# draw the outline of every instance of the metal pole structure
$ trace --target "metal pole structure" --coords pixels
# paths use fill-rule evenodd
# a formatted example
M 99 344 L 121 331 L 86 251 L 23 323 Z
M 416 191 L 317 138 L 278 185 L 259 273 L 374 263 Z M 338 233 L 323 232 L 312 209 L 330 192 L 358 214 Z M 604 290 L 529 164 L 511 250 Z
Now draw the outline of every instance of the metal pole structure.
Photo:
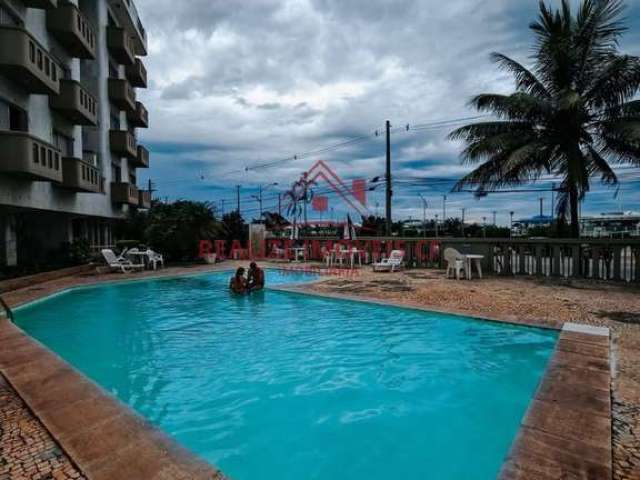
M 493 225 L 496 226 L 496 221 L 497 211 L 494 210 L 492 213 L 493 215 Z
M 391 154 L 390 131 L 390 123 L 387 119 L 386 124 L 386 235 L 391 237 L 392 223 L 392 208 L 391 204 L 392 200 L 392 190 L 391 167 Z
M 443 218 L 442 216 L 443 223 L 444 225 L 444 221 L 445 223 L 447 217 L 446 216 L 446 207 L 447 195 L 443 195 Z
M 258 194 L 259 200 L 258 198 L 259 204 L 259 210 L 260 218 L 262 218 L 263 209 L 262 208 L 262 199 L 263 201 L 262 192 L 262 185 L 259 185 L 259 196 Z
M 462 208 L 461 210 L 462 214 L 461 229 L 461 233 L 462 237 L 464 237 L 465 219 L 465 208 Z
M 483 238 L 486 238 L 486 216 L 483 216 Z
M 237 213 L 240 214 L 240 190 L 241 186 L 239 185 L 236 186 L 237 194 Z
M 436 213 L 435 218 L 435 237 L 438 238 L 438 216 Z
M 278 193 L 278 212 L 280 216 L 282 215 L 281 202 L 281 193 Z

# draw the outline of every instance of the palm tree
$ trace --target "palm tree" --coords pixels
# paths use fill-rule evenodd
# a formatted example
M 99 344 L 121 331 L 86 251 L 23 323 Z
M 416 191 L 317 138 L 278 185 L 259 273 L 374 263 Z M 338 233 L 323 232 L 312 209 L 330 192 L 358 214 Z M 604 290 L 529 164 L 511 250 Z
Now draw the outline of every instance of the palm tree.
M 562 177 L 556 208 L 557 215 L 563 219 L 570 213 L 572 237 L 579 237 L 578 204 L 589 190 L 591 177 L 598 176 L 604 184 L 615 185 L 618 180 L 612 166 L 625 163 L 640 167 L 640 101 L 633 100 L 640 86 L 640 58 L 619 54 L 618 41 L 625 29 L 621 17 L 624 6 L 621 0 L 583 0 L 575 15 L 571 10 L 569 0 L 563 0 L 560 10 L 554 11 L 541 0 L 539 18 L 529 26 L 536 38 L 532 70 L 504 55 L 493 52 L 492 59 L 502 69 L 512 74 L 516 82 L 516 92 L 510 95 L 482 94 L 472 99 L 471 105 L 481 112 L 489 112 L 498 119 L 464 126 L 451 133 L 449 139 L 464 140 L 466 147 L 462 153 L 463 163 L 480 165 L 456 184 L 454 192 L 472 184 L 478 194 L 491 190 L 534 181 L 544 174 Z

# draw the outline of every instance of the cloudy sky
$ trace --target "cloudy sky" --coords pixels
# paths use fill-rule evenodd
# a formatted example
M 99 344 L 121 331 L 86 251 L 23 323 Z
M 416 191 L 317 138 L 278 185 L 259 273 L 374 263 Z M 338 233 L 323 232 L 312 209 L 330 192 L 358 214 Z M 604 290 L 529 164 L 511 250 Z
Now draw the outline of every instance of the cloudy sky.
M 458 157 L 461 145 L 445 140 L 451 126 L 422 126 L 476 115 L 467 105 L 470 96 L 483 92 L 507 93 L 514 87 L 511 79 L 498 71 L 488 58 L 491 51 L 499 51 L 527 64 L 530 55 L 532 38 L 527 26 L 536 16 L 538 0 L 225 0 L 136 0 L 149 37 L 149 55 L 145 60 L 151 81 L 148 89 L 138 93 L 150 111 L 151 127 L 140 136 L 152 152 L 152 168 L 141 173 L 141 182 L 151 177 L 161 197 L 209 200 L 228 211 L 235 206 L 235 185 L 241 184 L 242 210 L 247 218 L 257 216 L 256 186 L 279 183 L 264 193 L 264 209 L 274 209 L 277 191 L 283 191 L 319 159 L 325 160 L 347 183 L 356 178 L 371 179 L 384 173 L 384 141 L 382 134 L 387 118 L 393 126 L 392 143 L 394 186 L 394 218 L 422 218 L 423 211 L 419 193 L 427 200 L 429 218 L 442 211 L 443 195 L 449 193 L 453 180 L 466 171 Z M 550 192 L 521 194 L 496 194 L 478 201 L 470 193 L 447 194 L 447 216 L 460 215 L 460 208 L 466 208 L 467 218 L 478 220 L 497 211 L 498 223 L 507 223 L 510 209 L 518 216 L 537 214 L 540 196 L 545 197 L 545 211 L 550 211 Z M 627 171 L 616 199 L 613 190 L 595 186 L 582 210 L 585 214 L 620 208 L 640 210 L 640 176 Z M 628 0 L 627 16 L 630 29 L 620 48 L 628 53 L 640 55 L 640 0 Z M 371 213 L 384 213 L 384 192 L 381 188 L 367 195 Z M 335 218 L 343 218 L 348 207 L 331 192 L 327 196 Z M 345 146 L 307 154 L 358 137 L 366 137 Z M 326 183 L 315 187 L 321 193 L 329 190 Z

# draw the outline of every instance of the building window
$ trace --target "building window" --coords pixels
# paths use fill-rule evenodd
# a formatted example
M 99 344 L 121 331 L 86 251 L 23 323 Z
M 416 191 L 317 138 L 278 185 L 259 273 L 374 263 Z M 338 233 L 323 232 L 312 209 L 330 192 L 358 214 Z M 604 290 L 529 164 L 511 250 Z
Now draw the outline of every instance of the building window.
M 37 144 L 35 143 L 34 142 L 32 149 L 33 163 L 38 164 L 39 162 L 39 149 Z
M 40 70 L 44 69 L 43 68 L 43 52 L 39 49 L 37 49 L 37 65 Z
M 25 110 L 0 98 L 0 130 L 28 131 L 28 115 Z
M 1 4 L 0 5 L 0 25 L 17 26 L 21 26 L 22 22 L 17 16 L 8 9 Z
M 53 167 L 53 151 L 49 149 L 47 150 L 48 158 L 48 166 L 51 170 Z
M 29 41 L 29 55 L 31 63 L 35 63 L 36 61 L 36 53 L 35 44 L 32 42 L 34 41 Z

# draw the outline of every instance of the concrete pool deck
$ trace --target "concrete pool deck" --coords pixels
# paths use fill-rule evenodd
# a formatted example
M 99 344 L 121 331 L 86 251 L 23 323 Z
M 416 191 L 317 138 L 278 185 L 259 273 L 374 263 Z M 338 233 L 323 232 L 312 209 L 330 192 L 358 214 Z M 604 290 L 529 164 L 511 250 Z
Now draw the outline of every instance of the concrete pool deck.
M 91 478 L 217 478 L 218 472 L 202 463 L 162 435 L 82 376 L 73 381 L 69 366 L 7 321 L 0 319 L 0 343 L 4 346 L 7 339 L 15 343 L 13 347 L 0 349 L 0 369 L 28 407 L 43 424 L 78 469 L 78 473 Z M 568 478 L 612 478 L 635 478 L 634 474 L 616 476 L 611 454 L 610 342 L 608 337 L 567 331 L 562 333 L 556 351 L 502 471 L 502 478 L 561 478 L 560 473 L 565 472 Z M 235 263 L 227 262 L 215 267 L 171 268 L 159 274 L 149 273 L 133 275 L 77 275 L 3 294 L 10 306 L 14 307 L 75 286 L 125 279 L 136 279 L 197 273 L 235 268 Z M 360 288 L 363 281 L 378 281 L 382 285 L 391 285 L 408 274 L 380 274 L 373 276 L 368 273 L 358 279 L 329 278 L 319 283 L 303 286 L 299 290 L 338 296 L 350 290 L 344 286 L 350 284 L 357 298 L 364 299 Z M 109 426 L 108 435 L 124 435 L 123 440 L 128 446 L 118 450 L 126 459 L 108 466 L 100 454 L 113 456 L 112 449 L 120 446 L 101 439 L 103 432 L 97 425 Z M 95 414 L 98 422 L 82 436 L 73 431 L 90 420 L 94 397 L 105 401 L 104 410 Z M 416 302 L 376 294 L 367 296 L 382 302 L 413 306 Z M 511 321 L 503 315 L 481 309 L 472 316 L 486 316 L 499 321 Z M 423 308 L 470 315 L 452 303 L 452 308 L 424 305 Z M 557 329 L 558 323 L 525 319 L 523 323 Z M 41 408 L 51 406 L 51 395 L 62 398 L 62 402 L 48 413 Z M 463 287 L 477 289 L 483 282 L 464 282 Z M 144 455 L 137 454 L 138 439 L 143 448 L 149 448 Z M 128 477 L 120 469 L 129 469 L 134 474 Z M 400 288 L 394 293 L 407 293 Z M 0 464 L 0 480 L 3 472 Z

